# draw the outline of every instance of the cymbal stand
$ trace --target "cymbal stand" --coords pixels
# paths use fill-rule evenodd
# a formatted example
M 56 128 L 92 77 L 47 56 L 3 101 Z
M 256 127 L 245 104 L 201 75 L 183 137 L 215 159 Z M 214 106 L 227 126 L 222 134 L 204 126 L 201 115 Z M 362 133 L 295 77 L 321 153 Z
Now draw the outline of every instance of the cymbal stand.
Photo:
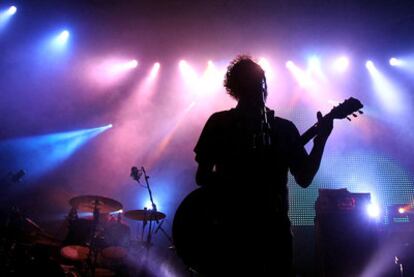
M 162 226 L 163 222 L 164 224 L 165 219 L 164 219 L 159 223 L 158 224 L 158 225 L 154 232 L 154 234 L 157 234 L 158 231 L 161 231 L 163 235 L 167 238 L 172 245 L 173 245 L 173 239 L 171 237 L 165 230 Z
M 147 217 L 145 214 L 142 226 L 141 240 L 143 243 L 144 239 L 145 227 L 146 227 L 147 223 Z M 147 212 L 147 208 L 145 206 L 144 209 L 145 213 Z
M 98 251 L 97 242 L 97 229 L 99 222 L 99 215 L 100 215 L 98 207 L 98 200 L 95 200 L 94 203 L 93 220 L 89 248 L 89 252 L 88 259 L 90 267 L 91 272 L 91 276 L 93 277 L 95 276 L 95 272 L 97 260 Z

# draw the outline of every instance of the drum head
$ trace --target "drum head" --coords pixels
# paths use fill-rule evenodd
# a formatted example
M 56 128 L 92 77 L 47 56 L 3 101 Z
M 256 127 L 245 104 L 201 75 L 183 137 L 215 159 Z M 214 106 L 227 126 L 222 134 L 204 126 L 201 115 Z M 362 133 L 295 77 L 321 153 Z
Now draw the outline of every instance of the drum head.
M 85 246 L 77 245 L 69 245 L 64 247 L 63 247 L 60 252 L 63 257 L 74 261 L 82 261 L 87 259 L 89 255 L 89 248 Z

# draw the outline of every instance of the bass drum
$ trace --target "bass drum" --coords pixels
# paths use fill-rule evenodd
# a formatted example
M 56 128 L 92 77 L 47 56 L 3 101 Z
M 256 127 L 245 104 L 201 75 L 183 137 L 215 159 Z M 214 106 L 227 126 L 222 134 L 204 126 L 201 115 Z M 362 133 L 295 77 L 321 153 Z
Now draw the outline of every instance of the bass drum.
M 60 252 L 63 257 L 71 261 L 83 261 L 87 259 L 89 255 L 89 249 L 88 245 L 90 241 L 92 233 L 93 227 L 93 220 L 87 219 L 79 218 L 70 223 L 68 233 L 64 241 Z
M 117 260 L 125 258 L 128 255 L 131 233 L 129 226 L 123 223 L 113 221 L 115 222 L 108 222 L 105 227 L 104 234 L 104 242 L 105 246 L 102 251 L 102 254 L 105 258 Z

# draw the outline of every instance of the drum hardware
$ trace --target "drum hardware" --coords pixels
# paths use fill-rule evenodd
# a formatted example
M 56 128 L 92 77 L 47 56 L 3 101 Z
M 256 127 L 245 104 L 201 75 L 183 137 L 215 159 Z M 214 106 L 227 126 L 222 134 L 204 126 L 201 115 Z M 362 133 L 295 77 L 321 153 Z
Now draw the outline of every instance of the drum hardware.
M 111 232 L 105 227 L 106 220 L 99 219 L 105 214 L 122 210 L 122 204 L 115 200 L 105 197 L 93 195 L 85 195 L 72 198 L 69 202 L 71 209 L 67 217 L 69 224 L 69 230 L 68 235 L 65 241 L 66 246 L 62 247 L 61 252 L 62 256 L 71 260 L 82 262 L 86 262 L 87 270 L 91 276 L 96 276 L 98 267 L 98 256 L 105 255 L 106 257 L 117 258 L 122 257 L 126 254 L 126 250 L 122 249 L 116 245 L 116 239 L 119 234 L 116 230 Z M 77 211 L 86 212 L 93 212 L 93 216 L 91 220 L 79 218 Z M 120 224 L 121 219 L 119 214 L 116 224 Z

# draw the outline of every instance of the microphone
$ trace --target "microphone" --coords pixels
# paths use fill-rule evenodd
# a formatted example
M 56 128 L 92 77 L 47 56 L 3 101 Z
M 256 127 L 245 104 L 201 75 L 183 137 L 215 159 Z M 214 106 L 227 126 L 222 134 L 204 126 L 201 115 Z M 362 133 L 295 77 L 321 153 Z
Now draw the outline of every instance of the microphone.
M 142 175 L 143 174 L 142 170 L 140 170 L 135 166 L 134 165 L 131 169 L 130 177 L 131 177 L 135 180 L 139 182 L 140 178 Z

